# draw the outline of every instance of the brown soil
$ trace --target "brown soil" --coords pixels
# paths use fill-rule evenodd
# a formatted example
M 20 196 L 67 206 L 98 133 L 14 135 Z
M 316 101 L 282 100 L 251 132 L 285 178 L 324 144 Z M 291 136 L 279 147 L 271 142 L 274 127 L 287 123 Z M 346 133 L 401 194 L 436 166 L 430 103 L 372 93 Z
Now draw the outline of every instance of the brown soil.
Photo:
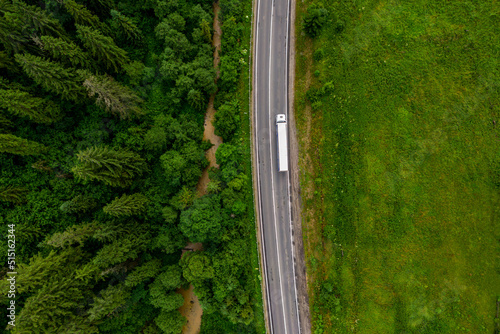
M 209 166 L 204 170 L 197 186 L 199 196 L 206 194 L 207 185 L 209 181 L 208 169 L 212 167 L 217 167 L 215 156 L 215 151 L 222 142 L 222 138 L 215 135 L 212 122 L 216 111 L 213 106 L 215 94 L 211 94 L 205 118 L 203 139 L 208 140 L 214 145 L 206 152 L 206 156 L 209 162 Z M 184 296 L 184 304 L 179 310 L 182 315 L 187 318 L 187 322 L 182 331 L 183 334 L 198 334 L 200 331 L 202 315 L 202 309 L 198 299 L 194 293 L 194 288 L 191 284 L 188 290 L 180 289 L 176 291 Z M 221 29 L 218 17 L 220 7 L 218 2 L 214 2 L 213 7 L 214 12 L 213 35 L 212 45 L 214 48 L 214 68 L 217 68 L 216 81 L 219 77 L 219 72 L 218 67 L 220 60 L 219 54 L 221 42 Z M 183 251 L 183 255 L 187 251 L 202 250 L 202 243 L 188 243 Z

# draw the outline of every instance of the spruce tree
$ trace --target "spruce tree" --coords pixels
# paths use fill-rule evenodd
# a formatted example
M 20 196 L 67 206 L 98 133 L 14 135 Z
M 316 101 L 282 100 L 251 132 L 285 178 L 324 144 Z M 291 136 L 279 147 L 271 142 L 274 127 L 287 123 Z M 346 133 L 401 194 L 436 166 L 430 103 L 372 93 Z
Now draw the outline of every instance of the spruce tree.
M 34 30 L 39 32 L 44 35 L 50 35 L 60 37 L 67 38 L 67 35 L 64 29 L 58 20 L 52 17 L 46 12 L 40 8 L 36 6 L 28 5 L 20 0 L 16 0 L 12 3 L 14 3 L 15 9 L 23 21 L 23 27 L 26 32 L 26 37 L 32 34 Z
M 101 23 L 98 17 L 93 14 L 84 6 L 78 3 L 73 0 L 64 0 L 64 6 L 68 12 L 74 19 L 77 25 L 86 25 L 98 30 L 102 30 L 108 32 L 108 27 Z
M 37 56 L 26 54 L 16 54 L 15 59 L 21 66 L 26 74 L 37 83 L 48 90 L 56 93 L 62 95 L 63 98 L 71 100 L 76 100 L 84 95 L 84 90 L 81 83 L 81 79 L 74 69 L 70 69 L 64 68 L 61 64 L 49 61 Z
M 88 67 L 89 63 L 89 59 L 87 54 L 77 45 L 70 41 L 66 41 L 63 39 L 50 36 L 42 36 L 34 41 L 45 51 L 53 58 L 70 64 L 73 66 Z
M 19 90 L 9 89 L 10 90 L 0 89 L 0 107 L 7 109 L 11 113 L 20 116 L 27 117 L 33 121 L 38 123 L 49 124 L 59 120 L 61 116 L 61 112 L 59 106 L 52 102 L 52 101 L 35 97 L 28 93 Z
M 133 42 L 137 42 L 141 40 L 141 32 L 131 19 L 126 16 L 115 10 L 111 10 L 113 28 L 117 30 L 117 33 L 122 35 L 128 40 Z
M 13 203 L 18 204 L 22 203 L 26 201 L 26 196 L 28 192 L 29 191 L 25 188 L 21 187 L 7 186 L 4 186 L 0 187 L 0 201 Z
M 0 114 L 0 132 L 7 133 L 9 133 L 13 126 L 13 125 L 12 121 L 7 118 L 1 113 Z
M 60 206 L 60 210 L 67 213 L 73 213 L 86 212 L 92 209 L 96 206 L 96 204 L 94 200 L 84 195 L 77 195 L 77 196 L 70 200 L 65 202 Z
M 129 62 L 129 59 L 126 51 L 117 46 L 112 38 L 104 35 L 99 31 L 86 26 L 76 25 L 79 39 L 80 38 L 84 45 L 90 52 L 92 56 L 96 58 L 109 69 L 112 69 L 118 73 L 121 67 Z
M 139 106 L 143 100 L 136 95 L 132 90 L 107 76 L 90 76 L 84 81 L 83 85 L 87 90 L 90 97 L 96 96 L 96 104 L 112 114 L 118 116 L 122 119 L 128 119 L 143 114 Z
M 98 180 L 103 182 L 108 185 L 113 186 L 126 187 L 130 185 L 135 177 L 142 174 L 147 168 L 145 160 L 137 153 L 121 149 L 117 150 L 113 150 L 106 147 L 93 147 L 80 152 L 76 155 L 79 162 L 72 170 L 76 177 L 86 180 Z
M 9 134 L 0 134 L 0 153 L 9 153 L 19 155 L 38 155 L 48 150 L 48 148 L 43 145 L 36 142 L 32 141 Z
M 0 41 L 6 49 L 12 52 L 16 53 L 24 51 L 28 46 L 29 39 L 22 30 L 24 23 L 18 14 L 8 12 L 4 12 L 4 16 L 0 16 Z
M 127 195 L 125 194 L 118 198 L 118 197 L 102 209 L 107 214 L 117 217 L 124 216 L 131 216 L 143 212 L 145 209 L 148 201 L 147 197 L 139 193 L 131 195 Z
M 129 289 L 127 289 L 122 283 L 117 285 L 109 287 L 101 292 L 100 297 L 95 298 L 92 307 L 88 310 L 89 315 L 88 319 L 90 322 L 94 322 L 98 321 L 111 314 L 117 309 L 122 306 L 125 305 L 131 293 Z

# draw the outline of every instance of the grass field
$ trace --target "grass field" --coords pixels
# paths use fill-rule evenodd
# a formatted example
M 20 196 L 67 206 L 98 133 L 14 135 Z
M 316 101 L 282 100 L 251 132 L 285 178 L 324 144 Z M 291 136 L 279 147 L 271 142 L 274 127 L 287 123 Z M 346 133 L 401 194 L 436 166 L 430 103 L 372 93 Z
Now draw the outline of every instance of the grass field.
M 310 2 L 298 2 L 296 28 L 297 33 L 296 112 L 301 150 L 301 177 L 304 207 L 303 222 L 314 333 L 494 333 L 496 302 L 500 292 L 500 3 L 496 1 L 456 1 L 422 0 L 402 1 L 344 0 L 322 2 L 329 12 L 328 19 L 320 35 L 313 40 L 301 33 L 301 21 Z

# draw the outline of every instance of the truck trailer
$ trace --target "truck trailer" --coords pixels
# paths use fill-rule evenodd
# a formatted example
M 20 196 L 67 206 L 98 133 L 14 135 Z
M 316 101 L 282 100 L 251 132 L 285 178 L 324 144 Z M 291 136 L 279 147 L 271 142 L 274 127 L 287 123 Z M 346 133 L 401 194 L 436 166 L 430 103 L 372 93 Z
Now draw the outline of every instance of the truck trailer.
M 287 123 L 285 114 L 277 114 L 276 117 L 276 124 L 277 144 L 278 172 L 284 172 L 288 171 L 288 156 L 287 133 Z

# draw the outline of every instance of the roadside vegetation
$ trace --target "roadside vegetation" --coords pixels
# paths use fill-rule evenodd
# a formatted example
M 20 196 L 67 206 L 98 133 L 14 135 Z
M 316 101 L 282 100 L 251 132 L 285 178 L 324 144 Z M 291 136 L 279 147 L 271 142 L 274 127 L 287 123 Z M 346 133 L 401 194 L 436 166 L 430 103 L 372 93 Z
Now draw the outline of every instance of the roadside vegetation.
M 306 249 L 310 301 L 314 333 L 494 333 L 497 298 L 500 294 L 500 73 L 499 67 L 500 5 L 490 1 L 445 2 L 422 0 L 402 2 L 362 0 L 358 1 L 297 2 L 296 111 L 301 152 L 300 157 L 303 209 L 304 242 Z
M 175 290 L 192 284 L 203 308 L 206 333 L 228 333 L 227 328 L 244 333 L 264 333 L 264 328 L 253 215 L 248 122 L 242 115 L 248 111 L 247 45 L 250 20 L 243 17 L 246 4 L 229 2 L 223 8 L 223 47 L 216 107 L 223 112 L 216 119 L 216 128 L 225 141 L 216 153 L 218 168 L 210 170 L 209 194 L 199 197 L 196 186 L 204 168 L 208 166 L 204 153 L 212 145 L 203 139 L 203 122 L 209 96 L 217 91 L 211 43 L 213 15 L 211 1 L 73 1 L 2 1 L 0 16 L 0 218 L 3 237 L 13 227 L 16 240 L 16 267 L 12 270 L 3 260 L 0 275 L 1 328 L 14 333 L 180 333 L 186 321 L 177 310 L 185 300 Z M 204 251 L 179 256 L 188 241 L 203 242 Z M 8 297 L 7 271 L 17 271 L 15 299 Z M 8 325 L 6 305 L 14 299 L 16 307 L 15 327 Z M 0 240 L 0 255 L 7 257 L 7 237 Z

